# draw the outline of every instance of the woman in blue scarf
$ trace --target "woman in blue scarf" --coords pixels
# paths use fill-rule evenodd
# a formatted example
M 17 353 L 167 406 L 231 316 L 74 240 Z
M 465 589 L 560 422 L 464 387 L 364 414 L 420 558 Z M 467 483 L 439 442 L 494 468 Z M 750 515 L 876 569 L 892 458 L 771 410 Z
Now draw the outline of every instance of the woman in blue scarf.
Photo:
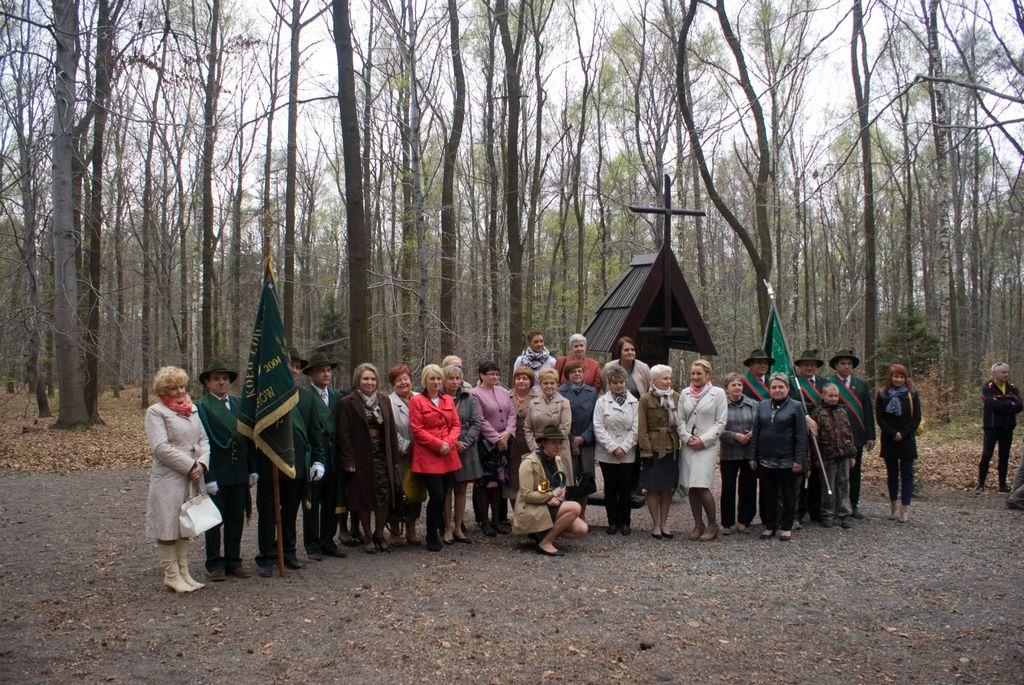
M 876 397 L 875 415 L 881 432 L 881 455 L 886 465 L 888 490 L 891 509 L 889 519 L 906 523 L 913 490 L 913 463 L 917 456 L 915 436 L 921 424 L 921 405 L 918 394 L 914 389 L 905 366 L 898 364 L 890 364 L 886 381 Z

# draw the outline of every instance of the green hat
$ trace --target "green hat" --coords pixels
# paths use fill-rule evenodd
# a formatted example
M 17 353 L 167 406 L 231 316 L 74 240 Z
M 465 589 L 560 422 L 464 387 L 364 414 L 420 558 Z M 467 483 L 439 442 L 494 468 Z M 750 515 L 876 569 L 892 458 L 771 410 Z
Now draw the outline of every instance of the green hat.
M 208 367 L 199 374 L 199 382 L 205 385 L 210 375 L 215 372 L 223 372 L 228 374 L 229 381 L 233 383 L 238 378 L 238 373 L 230 368 L 221 358 L 215 358 L 208 366 Z
M 327 357 L 323 352 L 317 351 L 312 354 L 310 360 L 305 365 L 302 370 L 304 374 L 309 375 L 312 371 L 314 369 L 320 366 L 329 365 L 331 369 L 336 368 L 337 364 L 329 359 Z
M 547 440 L 565 441 L 568 438 L 560 431 L 558 427 L 552 424 L 550 424 L 545 426 L 542 433 L 535 438 L 536 442 L 541 443 Z
M 743 361 L 743 365 L 749 367 L 754 361 L 765 361 L 769 363 L 769 365 L 774 365 L 775 359 L 769 355 L 761 348 L 758 348 L 753 350 L 748 358 Z
M 838 361 L 842 359 L 849 359 L 852 361 L 854 369 L 860 365 L 860 360 L 855 354 L 852 349 L 841 349 L 830 359 L 829 364 L 834 370 Z
M 799 357 L 793 360 L 793 364 L 799 364 L 803 362 L 814 362 L 819 368 L 825 365 L 825 361 L 819 358 L 819 353 L 817 349 L 807 349 L 801 353 Z
M 287 349 L 290 360 L 294 361 L 298 361 L 303 368 L 304 368 L 308 365 L 308 361 L 304 358 L 294 346 L 288 344 Z

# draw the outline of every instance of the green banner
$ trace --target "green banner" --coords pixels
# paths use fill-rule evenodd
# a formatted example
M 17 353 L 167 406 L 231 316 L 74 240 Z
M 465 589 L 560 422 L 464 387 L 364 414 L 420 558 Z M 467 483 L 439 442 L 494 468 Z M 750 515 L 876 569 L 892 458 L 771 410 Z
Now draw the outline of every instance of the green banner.
M 763 348 L 775 361 L 770 370 L 772 373 L 778 371 L 790 375 L 792 368 L 790 357 L 774 307 L 773 307 L 766 327 Z
M 258 450 L 268 458 L 289 478 L 295 478 L 295 456 L 290 411 L 298 402 L 298 393 L 291 370 L 287 341 L 276 293 L 276 284 L 270 259 L 265 262 L 263 286 L 251 340 L 250 353 L 243 388 L 238 424 L 238 432 L 252 439 Z

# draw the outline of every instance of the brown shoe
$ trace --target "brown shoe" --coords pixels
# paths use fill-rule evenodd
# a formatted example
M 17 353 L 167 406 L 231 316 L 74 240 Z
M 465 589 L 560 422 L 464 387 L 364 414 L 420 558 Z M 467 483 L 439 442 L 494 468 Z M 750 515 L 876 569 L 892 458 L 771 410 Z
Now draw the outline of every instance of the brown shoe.
M 235 568 L 229 569 L 225 572 L 229 575 L 239 578 L 249 578 L 253 575 L 248 569 L 242 566 L 240 566 Z
M 226 580 L 226 575 L 224 570 L 219 568 L 207 573 L 208 580 L 214 582 L 218 582 Z
M 699 541 L 705 542 L 713 540 L 717 538 L 721 530 L 716 526 L 708 529 L 701 535 L 699 537 Z
M 701 526 L 695 526 L 689 535 L 689 540 L 694 541 L 699 540 L 704 532 L 704 528 Z

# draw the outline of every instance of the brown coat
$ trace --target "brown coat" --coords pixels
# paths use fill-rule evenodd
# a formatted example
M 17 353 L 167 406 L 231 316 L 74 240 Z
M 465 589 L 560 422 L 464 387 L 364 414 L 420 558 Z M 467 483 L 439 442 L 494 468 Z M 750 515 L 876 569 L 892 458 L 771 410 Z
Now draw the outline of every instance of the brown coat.
M 680 446 L 680 440 L 676 426 L 669 426 L 669 413 L 661 404 L 661 400 L 650 393 L 646 393 L 639 399 L 638 420 L 638 442 L 642 458 L 651 458 L 655 452 L 661 457 L 671 453 L 679 454 Z M 670 400 L 675 408 L 678 404 L 678 393 L 673 391 Z
M 535 437 L 543 432 L 545 427 L 551 425 L 556 426 L 564 436 L 568 437 L 572 422 L 572 416 L 571 405 L 567 399 L 556 393 L 550 402 L 546 402 L 542 394 L 530 400 L 525 416 L 524 434 L 529 451 L 534 451 L 539 447 Z M 574 483 L 571 462 L 570 444 L 567 440 L 561 443 L 560 455 L 567 466 L 565 471 L 568 484 Z
M 539 457 L 534 451 L 523 456 L 519 471 L 519 490 L 516 499 L 512 532 L 521 535 L 546 531 L 552 527 L 552 519 L 547 502 L 553 497 L 553 491 L 543 492 L 538 491 L 537 486 L 545 477 L 545 472 Z M 566 472 L 567 461 L 560 455 L 556 455 L 556 463 L 560 471 Z
M 355 467 L 354 473 L 349 473 L 345 494 L 347 507 L 353 511 L 371 511 L 376 508 L 373 449 L 363 399 L 356 391 L 341 400 L 337 413 L 337 437 L 340 465 L 343 471 Z M 398 492 L 401 482 L 401 474 L 396 471 L 401 462 L 396 427 L 391 402 L 387 396 L 378 395 L 383 417 L 383 434 L 389 482 L 390 507 L 394 507 L 401 502 Z
M 147 507 L 147 537 L 154 540 L 176 540 L 180 538 L 179 520 L 180 506 L 187 498 L 189 491 L 189 473 L 197 461 L 209 468 L 209 441 L 195 406 L 190 418 L 182 417 L 162 403 L 158 402 L 147 409 L 145 420 L 145 431 L 153 457 Z M 198 489 L 204 491 L 203 479 L 199 479 Z
M 856 457 L 857 451 L 853 438 L 852 427 L 847 412 L 841 403 L 830 406 L 822 404 L 818 406 L 815 415 L 819 428 L 819 434 L 818 441 L 823 461 L 829 461 L 833 462 Z M 813 450 L 808 449 L 807 454 L 809 458 Z

